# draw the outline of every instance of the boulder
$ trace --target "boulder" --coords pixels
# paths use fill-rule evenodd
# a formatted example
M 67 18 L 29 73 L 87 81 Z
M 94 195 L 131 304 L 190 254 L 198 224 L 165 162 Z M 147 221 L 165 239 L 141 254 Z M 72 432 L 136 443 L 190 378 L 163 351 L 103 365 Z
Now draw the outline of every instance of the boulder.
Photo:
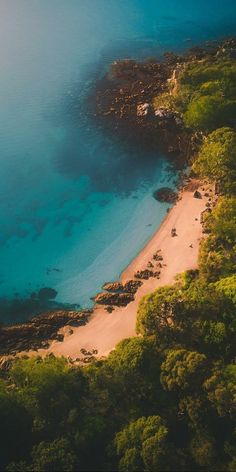
M 160 107 L 156 109 L 155 110 L 155 116 L 159 118 L 162 118 L 167 119 L 172 117 L 173 116 L 173 112 L 167 108 L 165 107 Z
M 193 195 L 194 198 L 201 199 L 202 197 L 201 193 L 197 190 L 196 189 Z
M 114 307 L 112 306 L 108 306 L 107 305 L 106 310 L 108 313 L 112 313 L 112 312 L 114 309 Z
M 145 103 L 143 104 L 138 104 L 137 107 L 137 116 L 141 116 L 142 117 L 147 115 L 149 110 L 149 106 L 150 107 L 149 103 Z

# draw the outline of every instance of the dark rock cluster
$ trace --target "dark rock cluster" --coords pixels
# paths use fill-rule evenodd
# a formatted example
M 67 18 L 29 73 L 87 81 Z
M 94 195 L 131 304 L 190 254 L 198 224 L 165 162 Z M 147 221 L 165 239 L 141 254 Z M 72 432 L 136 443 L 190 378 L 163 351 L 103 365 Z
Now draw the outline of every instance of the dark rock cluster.
M 120 282 L 110 282 L 106 283 L 103 285 L 103 289 L 109 292 L 114 292 L 112 293 L 118 292 L 125 293 L 123 292 L 131 293 L 135 293 L 142 284 L 142 281 L 130 280 L 123 284 Z
M 134 295 L 142 284 L 142 280 L 130 280 L 123 284 L 120 282 L 108 282 L 103 285 L 103 290 L 106 290 L 106 292 L 102 292 L 96 295 L 94 299 L 95 303 L 101 304 L 103 305 L 107 305 L 106 310 L 110 313 L 114 310 L 113 306 L 127 306 L 130 302 L 134 300 Z
M 159 278 L 160 274 L 160 271 L 153 271 L 148 269 L 144 269 L 144 270 L 136 272 L 134 276 L 138 279 L 144 279 L 146 280 L 150 278 L 150 277 Z
M 78 326 L 83 325 L 87 322 L 91 312 L 90 310 L 78 312 L 72 311 L 67 311 L 59 310 L 61 311 L 50 312 L 42 314 L 33 318 L 28 322 L 16 325 L 8 326 L 2 326 L 0 329 L 0 355 L 9 354 L 14 354 L 18 352 L 25 351 L 32 349 L 47 348 L 50 340 L 56 340 L 63 341 L 64 336 L 62 334 L 58 334 L 59 329 L 67 325 L 72 326 Z
M 190 147 L 191 134 L 184 129 L 183 122 L 180 114 L 162 106 L 156 110 L 153 104 L 153 98 L 167 91 L 169 86 L 168 80 L 172 77 L 174 71 L 184 60 L 179 56 L 172 55 L 170 61 L 167 55 L 164 61 L 151 60 L 141 63 L 131 60 L 115 61 L 111 66 L 109 71 L 102 79 L 98 81 L 94 92 L 95 97 L 90 98 L 91 116 L 109 131 L 114 132 L 121 138 L 123 145 L 127 144 L 139 151 L 143 149 L 148 150 L 158 149 L 172 155 L 186 155 L 186 150 Z
M 129 304 L 130 302 L 134 300 L 134 294 L 132 293 L 112 293 L 102 292 L 98 294 L 97 294 L 95 298 L 94 299 L 95 303 L 103 305 L 121 306 L 125 306 Z
M 158 261 L 163 261 L 163 256 L 161 255 L 159 249 L 153 256 L 153 260 Z

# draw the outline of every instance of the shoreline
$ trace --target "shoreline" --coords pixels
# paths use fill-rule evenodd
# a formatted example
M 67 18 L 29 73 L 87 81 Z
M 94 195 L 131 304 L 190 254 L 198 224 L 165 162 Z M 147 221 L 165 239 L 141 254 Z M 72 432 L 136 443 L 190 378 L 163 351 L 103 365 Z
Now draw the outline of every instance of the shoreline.
M 52 353 L 57 356 L 64 356 L 74 360 L 80 361 L 91 352 L 96 352 L 95 357 L 104 357 L 123 339 L 137 335 L 135 329 L 138 305 L 142 297 L 162 286 L 174 283 L 176 276 L 184 271 L 197 268 L 199 244 L 202 237 L 201 213 L 205 210 L 208 199 L 204 194 L 205 190 L 213 193 L 212 185 L 207 184 L 203 185 L 199 180 L 191 179 L 179 192 L 178 200 L 169 211 L 158 229 L 149 241 L 121 274 L 119 281 L 124 283 L 131 279 L 136 280 L 134 274 L 138 271 L 146 269 L 151 260 L 155 269 L 161 266 L 159 278 L 151 277 L 146 280 L 142 280 L 143 284 L 138 289 L 134 296 L 134 300 L 124 307 L 115 307 L 112 313 L 108 313 L 105 305 L 95 305 L 93 312 L 86 325 L 70 329 L 69 325 L 60 329 L 59 333 L 64 336 L 63 341 L 52 341 L 48 348 L 27 352 L 31 355 L 36 354 L 43 356 Z M 163 259 L 161 263 L 153 260 L 153 255 L 159 250 Z M 194 193 L 199 188 L 202 198 L 194 198 Z M 176 237 L 171 235 L 172 227 L 176 228 Z

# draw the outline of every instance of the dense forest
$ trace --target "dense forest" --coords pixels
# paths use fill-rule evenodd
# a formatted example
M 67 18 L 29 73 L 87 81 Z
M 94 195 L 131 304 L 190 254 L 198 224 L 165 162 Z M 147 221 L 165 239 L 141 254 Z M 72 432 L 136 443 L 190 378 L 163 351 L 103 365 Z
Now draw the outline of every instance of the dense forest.
M 215 208 L 204 213 L 203 224 L 205 234 L 199 254 L 199 269 L 179 275 L 175 285 L 163 287 L 141 300 L 137 316 L 137 337 L 123 340 L 106 359 L 93 361 L 90 365 L 82 367 L 72 365 L 65 359 L 52 357 L 15 360 L 9 368 L 1 371 L 0 390 L 0 428 L 1 440 L 0 469 L 10 471 L 74 471 L 79 470 L 160 471 L 169 470 L 236 471 L 236 368 L 235 364 L 236 306 L 236 130 L 236 60 L 228 57 L 218 57 L 187 63 L 179 75 L 175 94 L 169 92 L 154 98 L 156 106 L 167 106 L 181 113 L 186 127 L 199 135 L 199 148 L 191 163 L 192 173 L 207 181 L 215 182 L 218 188 L 219 197 Z

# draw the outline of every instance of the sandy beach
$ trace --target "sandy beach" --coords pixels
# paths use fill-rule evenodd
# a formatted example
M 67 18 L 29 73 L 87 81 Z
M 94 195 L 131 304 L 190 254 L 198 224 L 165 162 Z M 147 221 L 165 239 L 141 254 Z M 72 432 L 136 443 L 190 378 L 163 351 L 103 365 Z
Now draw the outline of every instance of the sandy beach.
M 38 350 L 39 354 L 44 355 L 52 352 L 56 355 L 61 355 L 75 359 L 81 356 L 81 348 L 90 351 L 96 349 L 98 357 L 106 356 L 122 339 L 136 335 L 135 327 L 138 304 L 143 296 L 150 293 L 161 286 L 174 283 L 176 275 L 186 270 L 197 268 L 198 252 L 200 240 L 202 236 L 202 229 L 200 221 L 201 212 L 205 209 L 208 198 L 201 189 L 202 198 L 193 198 L 194 191 L 200 187 L 200 182 L 191 180 L 179 194 L 179 199 L 169 212 L 159 228 L 148 243 L 120 276 L 121 283 L 133 279 L 135 272 L 146 269 L 150 260 L 154 265 L 154 270 L 159 264 L 152 259 L 158 249 L 163 257 L 160 279 L 152 278 L 143 281 L 143 285 L 136 292 L 134 301 L 130 303 L 125 307 L 116 307 L 112 313 L 108 313 L 104 306 L 99 305 L 95 306 L 94 312 L 89 321 L 86 325 L 73 329 L 73 333 L 66 327 L 60 331 L 65 335 L 63 342 L 53 341 L 47 350 Z M 176 229 L 177 234 L 174 238 L 171 234 L 172 227 Z

